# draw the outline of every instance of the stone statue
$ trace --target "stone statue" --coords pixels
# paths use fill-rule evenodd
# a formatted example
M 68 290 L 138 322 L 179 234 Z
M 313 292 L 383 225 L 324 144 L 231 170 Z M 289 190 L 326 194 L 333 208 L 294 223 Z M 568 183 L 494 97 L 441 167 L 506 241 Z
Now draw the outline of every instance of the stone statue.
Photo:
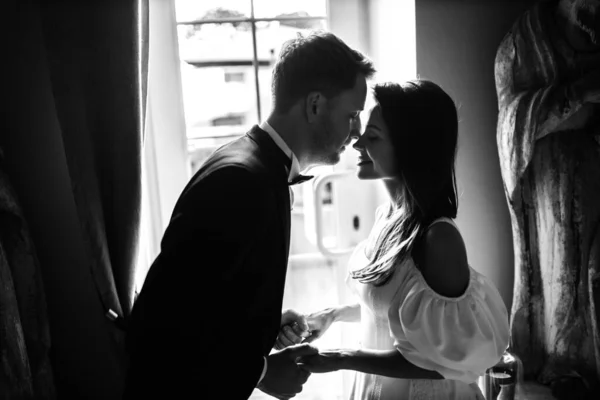
M 539 2 L 519 17 L 498 47 L 495 63 L 495 78 L 499 107 L 497 142 L 503 180 L 511 216 L 515 254 L 515 274 L 513 303 L 511 313 L 511 347 L 522 360 L 526 379 L 535 379 L 551 388 L 555 397 L 577 399 L 600 393 L 600 81 L 600 0 L 554 0 Z

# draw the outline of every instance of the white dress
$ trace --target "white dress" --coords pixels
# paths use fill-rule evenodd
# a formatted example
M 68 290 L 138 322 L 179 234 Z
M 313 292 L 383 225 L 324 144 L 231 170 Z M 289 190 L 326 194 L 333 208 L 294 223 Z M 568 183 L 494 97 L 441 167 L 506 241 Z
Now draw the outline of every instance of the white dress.
M 494 284 L 471 267 L 469 284 L 464 294 L 455 298 L 444 297 L 429 287 L 411 258 L 399 266 L 389 282 L 379 287 L 369 284 L 363 284 L 348 275 L 347 282 L 358 298 L 361 306 L 361 347 L 366 349 L 385 350 L 396 349 L 411 363 L 425 369 L 438 371 L 445 379 L 440 380 L 400 379 L 356 372 L 351 396 L 351 400 L 419 400 L 423 399 L 450 400 L 484 399 L 476 381 L 487 369 L 499 361 L 508 344 L 509 331 L 506 307 Z M 361 269 L 369 262 L 365 254 L 366 239 L 357 246 L 349 262 L 349 270 Z M 443 218 L 433 222 L 447 222 L 456 226 L 451 219 Z

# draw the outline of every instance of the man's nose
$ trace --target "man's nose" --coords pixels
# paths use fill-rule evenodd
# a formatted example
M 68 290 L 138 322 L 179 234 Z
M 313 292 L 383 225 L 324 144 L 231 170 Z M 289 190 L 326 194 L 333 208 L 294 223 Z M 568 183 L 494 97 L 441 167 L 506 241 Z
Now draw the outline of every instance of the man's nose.
M 360 118 L 355 118 L 351 123 L 350 125 L 350 129 L 349 140 L 354 140 L 360 138 L 361 124 Z
M 358 138 L 357 136 L 357 141 L 354 143 L 352 147 L 357 150 L 362 150 L 363 148 L 362 142 L 361 140 L 361 136 L 359 136 Z

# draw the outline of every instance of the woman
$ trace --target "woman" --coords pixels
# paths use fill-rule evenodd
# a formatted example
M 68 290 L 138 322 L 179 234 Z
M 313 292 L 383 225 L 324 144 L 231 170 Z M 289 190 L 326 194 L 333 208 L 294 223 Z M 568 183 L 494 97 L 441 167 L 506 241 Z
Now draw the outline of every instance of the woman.
M 310 372 L 321 373 L 345 369 L 357 371 L 351 399 L 483 399 L 475 380 L 497 362 L 508 345 L 508 314 L 502 299 L 492 282 L 469 266 L 463 239 L 453 220 L 457 213 L 457 198 L 454 168 L 458 127 L 457 112 L 453 101 L 438 85 L 426 80 L 414 80 L 401 85 L 389 83 L 374 86 L 376 104 L 371 111 L 365 131 L 353 147 L 360 152 L 357 176 L 361 179 L 383 179 L 390 198 L 390 203 L 379 207 L 375 224 L 368 238 L 357 246 L 349 262 L 348 283 L 359 299 L 358 303 L 321 310 L 307 316 L 312 341 L 321 336 L 333 322 L 361 322 L 361 349 L 320 350 L 319 354 L 300 359 L 301 366 Z M 280 331 L 277 342 L 279 348 L 300 342 L 306 333 L 287 326 Z

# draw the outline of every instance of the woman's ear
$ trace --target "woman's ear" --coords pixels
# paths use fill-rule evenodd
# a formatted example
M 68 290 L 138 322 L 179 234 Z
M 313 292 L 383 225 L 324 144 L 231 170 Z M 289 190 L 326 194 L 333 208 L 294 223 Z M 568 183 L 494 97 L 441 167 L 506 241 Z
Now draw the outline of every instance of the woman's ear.
M 325 97 L 319 92 L 311 92 L 306 96 L 305 107 L 305 114 L 308 122 L 312 123 L 318 120 L 320 114 L 322 114 L 327 101 Z

